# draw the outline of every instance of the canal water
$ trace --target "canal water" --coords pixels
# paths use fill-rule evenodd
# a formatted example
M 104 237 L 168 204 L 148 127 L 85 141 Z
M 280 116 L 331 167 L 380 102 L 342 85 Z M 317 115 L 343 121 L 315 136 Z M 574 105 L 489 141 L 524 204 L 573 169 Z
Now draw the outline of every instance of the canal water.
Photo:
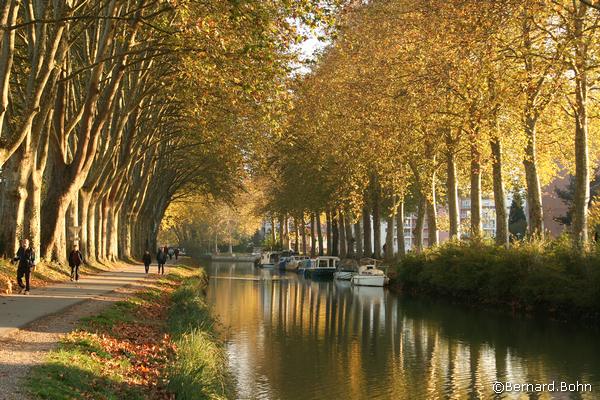
M 600 335 L 595 331 L 553 322 L 517 318 L 445 303 L 441 300 L 408 299 L 381 288 L 352 287 L 345 281 L 312 281 L 293 274 L 254 268 L 251 263 L 216 263 L 209 264 L 210 284 L 207 297 L 222 325 L 230 366 L 236 380 L 239 399 L 325 400 L 377 399 L 600 399 Z M 495 381 L 512 383 L 547 384 L 554 382 L 555 392 L 534 393 L 518 392 L 495 394 L 492 387 Z M 563 384 L 582 384 L 578 393 L 559 391 Z

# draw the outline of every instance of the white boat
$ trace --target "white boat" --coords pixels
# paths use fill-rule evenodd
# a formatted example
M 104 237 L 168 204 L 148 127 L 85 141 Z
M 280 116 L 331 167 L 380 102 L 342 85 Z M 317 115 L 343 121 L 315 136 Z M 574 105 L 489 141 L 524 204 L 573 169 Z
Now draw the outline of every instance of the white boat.
M 336 271 L 334 274 L 334 279 L 339 280 L 345 280 L 349 281 L 358 271 L 358 264 L 355 260 L 350 259 L 344 260 L 339 263 Z
M 358 273 L 351 277 L 351 284 L 358 286 L 366 286 L 383 287 L 389 282 L 389 278 L 385 274 L 383 270 L 377 268 L 375 264 L 370 264 L 368 265 L 364 265 L 359 267 Z
M 349 271 L 339 270 L 334 273 L 334 279 L 339 280 L 346 280 L 348 281 L 357 273 L 353 271 Z
M 264 252 L 261 256 L 260 262 L 258 266 L 262 268 L 273 268 L 279 261 L 281 252 Z

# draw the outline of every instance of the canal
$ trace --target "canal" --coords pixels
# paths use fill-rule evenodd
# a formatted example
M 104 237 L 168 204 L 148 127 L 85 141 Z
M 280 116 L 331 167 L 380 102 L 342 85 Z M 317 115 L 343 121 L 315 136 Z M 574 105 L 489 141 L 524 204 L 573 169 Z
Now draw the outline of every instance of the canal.
M 220 321 L 231 369 L 236 380 L 238 397 L 242 399 L 280 399 L 284 400 L 339 399 L 589 399 L 600 398 L 600 339 L 597 331 L 553 322 L 519 318 L 448 304 L 440 300 L 409 299 L 381 288 L 351 287 L 348 282 L 330 281 L 312 281 L 292 274 L 254 268 L 252 264 L 216 262 L 207 266 L 211 279 L 207 297 Z M 492 388 L 494 381 L 539 384 L 555 382 L 556 391 L 561 383 L 592 385 L 577 393 L 560 392 L 495 394 Z

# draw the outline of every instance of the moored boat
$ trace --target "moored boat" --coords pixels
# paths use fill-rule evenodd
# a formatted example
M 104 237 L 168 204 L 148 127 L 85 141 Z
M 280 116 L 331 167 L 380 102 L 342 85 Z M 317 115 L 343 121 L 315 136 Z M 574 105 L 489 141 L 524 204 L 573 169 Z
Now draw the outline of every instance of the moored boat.
M 340 262 L 334 274 L 334 279 L 339 280 L 351 280 L 353 275 L 357 274 L 358 270 L 358 264 L 355 260 L 347 259 Z
M 299 267 L 301 261 L 308 260 L 309 260 L 309 256 L 292 256 L 290 260 L 286 263 L 285 268 L 286 271 L 296 272 Z
M 332 277 L 335 271 L 340 260 L 338 257 L 326 256 L 321 256 L 316 258 L 313 266 L 305 271 L 305 274 L 311 277 L 325 277 L 327 278 Z
M 261 256 L 260 262 L 258 266 L 262 268 L 273 268 L 279 261 L 281 254 L 280 252 L 264 252 Z
M 383 287 L 389 282 L 389 278 L 385 274 L 383 270 L 377 268 L 375 264 L 369 264 L 360 266 L 357 273 L 351 277 L 351 284 L 358 286 L 368 286 Z
M 298 267 L 295 271 L 299 274 L 305 275 L 306 270 L 313 268 L 313 265 L 315 260 L 309 259 L 303 259 L 305 260 L 300 260 L 298 263 Z

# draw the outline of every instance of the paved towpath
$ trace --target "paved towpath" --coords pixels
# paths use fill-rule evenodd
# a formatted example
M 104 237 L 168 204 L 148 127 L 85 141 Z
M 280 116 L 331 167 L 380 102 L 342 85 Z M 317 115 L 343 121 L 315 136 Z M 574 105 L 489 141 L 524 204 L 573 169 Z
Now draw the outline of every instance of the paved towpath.
M 79 282 L 68 282 L 56 284 L 41 288 L 33 287 L 30 294 L 26 296 L 17 294 L 0 296 L 0 338 L 8 336 L 12 331 L 25 326 L 42 317 L 58 313 L 75 304 L 100 297 L 123 287 L 130 285 L 149 278 L 145 275 L 143 265 L 123 265 L 110 271 L 92 275 L 81 275 Z M 151 272 L 156 273 L 156 265 L 151 265 Z M 166 266 L 165 273 L 169 273 Z

